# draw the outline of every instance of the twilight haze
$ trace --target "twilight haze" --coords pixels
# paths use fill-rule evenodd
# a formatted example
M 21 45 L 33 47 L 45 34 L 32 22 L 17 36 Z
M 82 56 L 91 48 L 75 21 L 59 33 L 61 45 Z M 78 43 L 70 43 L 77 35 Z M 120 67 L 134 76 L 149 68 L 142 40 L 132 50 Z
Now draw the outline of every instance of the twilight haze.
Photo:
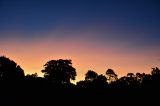
M 120 76 L 125 75 L 129 72 L 142 72 L 149 73 L 152 67 L 160 67 L 160 4 L 159 0 L 0 0 L 0 55 L 5 55 L 19 64 L 24 70 L 26 74 L 37 73 L 42 76 L 41 70 L 43 69 L 43 65 L 48 61 L 52 59 L 71 59 L 74 67 L 77 69 L 77 80 L 84 79 L 84 75 L 90 68 L 100 74 L 105 74 L 105 72 L 108 68 L 112 68 Z

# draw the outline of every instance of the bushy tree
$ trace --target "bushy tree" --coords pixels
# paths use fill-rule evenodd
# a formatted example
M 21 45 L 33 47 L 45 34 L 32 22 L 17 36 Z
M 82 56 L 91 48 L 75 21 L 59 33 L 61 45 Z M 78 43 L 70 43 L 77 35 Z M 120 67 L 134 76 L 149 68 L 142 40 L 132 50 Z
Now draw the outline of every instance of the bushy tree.
M 98 76 L 99 75 L 95 72 L 91 70 L 87 70 L 89 71 L 85 74 L 85 80 L 87 81 L 91 81 L 95 80 Z
M 8 80 L 12 81 L 10 80 L 20 79 L 24 77 L 24 73 L 23 69 L 12 60 L 11 60 L 8 58 L 4 56 L 1 56 L 0 59 L 0 79 L 3 80 Z
M 44 66 L 44 70 L 42 70 L 42 73 L 44 73 L 44 77 L 48 80 L 53 81 L 51 82 L 64 83 L 70 83 L 70 80 L 75 80 L 76 74 L 77 76 L 76 71 L 76 70 L 73 66 L 72 68 L 72 64 L 71 60 L 64 60 L 60 59 L 58 60 L 52 60 L 47 62 Z

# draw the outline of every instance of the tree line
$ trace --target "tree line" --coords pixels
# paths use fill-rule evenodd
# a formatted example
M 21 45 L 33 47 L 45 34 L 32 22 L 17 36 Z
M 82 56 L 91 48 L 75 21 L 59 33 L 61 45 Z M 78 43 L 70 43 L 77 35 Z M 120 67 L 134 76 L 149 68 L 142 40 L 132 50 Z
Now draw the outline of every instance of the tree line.
M 30 98 L 33 102 L 38 102 L 38 100 L 47 100 L 53 101 L 52 98 L 56 97 L 55 101 L 55 103 L 57 99 L 60 100 L 67 99 L 65 98 L 70 98 L 74 99 L 78 97 L 87 98 L 100 98 L 104 97 L 108 99 L 117 99 L 121 97 L 126 98 L 136 96 L 136 98 L 145 98 L 145 95 L 150 95 L 150 97 L 154 95 L 159 95 L 160 93 L 159 91 L 160 87 L 159 88 L 160 80 L 160 69 L 157 67 L 151 69 L 151 73 L 150 74 L 140 73 L 129 73 L 125 76 L 118 78 L 118 76 L 113 69 L 107 69 L 105 75 L 101 74 L 100 75 L 96 73 L 96 72 L 92 70 L 88 70 L 86 74 L 85 75 L 85 79 L 77 82 L 76 84 L 71 83 L 71 80 L 75 80 L 77 75 L 76 70 L 72 65 L 72 61 L 70 60 L 65 60 L 61 59 L 57 60 L 51 60 L 47 62 L 44 66 L 44 69 L 40 72 L 44 73 L 44 77 L 40 77 L 36 74 L 38 73 L 33 74 L 29 74 L 25 75 L 24 71 L 17 63 L 10 59 L 4 56 L 1 56 L 0 59 L 0 91 L 5 91 L 3 92 L 2 92 L 0 97 L 3 98 L 7 95 L 8 96 L 15 96 L 22 101 L 24 101 L 24 98 Z M 40 95 L 43 95 L 44 98 L 42 99 Z M 48 95 L 53 96 L 51 99 Z M 23 99 L 20 97 L 24 97 Z

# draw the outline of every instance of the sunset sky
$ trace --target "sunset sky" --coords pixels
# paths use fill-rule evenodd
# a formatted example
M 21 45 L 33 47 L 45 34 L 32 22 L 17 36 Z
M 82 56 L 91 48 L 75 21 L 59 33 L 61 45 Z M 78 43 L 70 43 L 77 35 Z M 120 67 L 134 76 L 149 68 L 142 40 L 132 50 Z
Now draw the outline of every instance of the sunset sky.
M 42 76 L 41 70 L 43 69 L 43 65 L 48 61 L 54 59 L 71 59 L 74 67 L 75 67 L 78 75 L 76 80 L 83 80 L 87 70 L 93 70 L 100 74 L 104 74 L 108 68 L 112 68 L 120 76 L 126 75 L 129 71 L 134 73 L 139 72 L 150 73 L 152 67 L 160 67 L 160 0 L 0 0 L 0 55 L 4 55 L 15 61 L 24 69 L 26 74 L 37 73 Z

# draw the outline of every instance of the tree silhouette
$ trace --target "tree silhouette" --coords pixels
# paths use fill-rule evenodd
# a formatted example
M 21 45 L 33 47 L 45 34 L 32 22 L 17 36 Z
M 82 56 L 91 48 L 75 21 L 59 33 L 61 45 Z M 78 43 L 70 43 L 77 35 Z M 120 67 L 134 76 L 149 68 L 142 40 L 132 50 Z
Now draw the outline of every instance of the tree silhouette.
M 47 62 L 44 66 L 44 70 L 42 70 L 42 73 L 44 73 L 44 77 L 48 80 L 52 81 L 53 82 L 62 83 L 60 84 L 65 83 L 70 83 L 70 80 L 75 80 L 76 74 L 77 76 L 75 68 L 72 67 L 72 63 L 71 60 L 64 60 L 60 59 L 58 60 L 52 60 Z
M 38 74 L 36 73 L 32 74 L 28 74 L 24 77 L 29 78 L 37 78 L 38 76 Z
M 134 87 L 139 83 L 141 82 L 138 82 L 143 80 L 141 75 L 139 74 L 141 73 L 137 73 L 136 75 L 133 73 L 128 73 L 127 76 L 127 80 L 126 80 L 128 84 L 129 85 L 133 87 Z M 136 76 L 137 74 L 137 78 Z M 140 80 L 140 78 L 141 78 L 141 79 Z
M 140 83 L 142 83 L 143 79 L 145 75 L 144 73 L 142 74 L 138 72 L 137 74 L 136 72 L 136 80 Z
M 98 75 L 94 82 L 97 86 L 101 87 L 105 87 L 108 83 L 107 84 L 107 79 L 104 75 L 100 74 L 102 75 Z
M 160 88 L 158 84 L 159 84 L 160 80 L 160 69 L 157 67 L 153 68 L 152 68 L 151 74 L 152 75 L 151 78 L 152 87 L 153 85 L 157 88 Z M 158 86 L 157 87 L 157 85 L 158 85 Z
M 98 76 L 99 75 L 95 72 L 91 70 L 87 70 L 89 71 L 85 74 L 85 80 L 87 81 L 91 81 L 95 80 Z
M 0 59 L 0 79 L 3 80 L 8 80 L 12 81 L 10 80 L 20 79 L 24 77 L 24 73 L 23 69 L 12 60 L 9 60 L 11 59 L 4 57 L 6 56 L 1 56 Z
M 136 76 L 132 73 L 128 73 L 127 76 L 128 77 L 132 78 Z
M 98 75 L 97 80 L 100 82 L 106 82 L 107 80 L 107 79 L 104 75 L 100 74 L 102 75 Z
M 29 98 L 30 100 L 29 105 L 34 103 L 36 104 L 43 100 L 45 105 L 49 104 L 62 103 L 64 102 L 61 102 L 67 100 L 70 106 L 70 100 L 79 100 L 76 102 L 83 101 L 87 102 L 92 105 L 95 101 L 104 99 L 109 101 L 114 100 L 118 100 L 122 99 L 128 101 L 128 99 L 137 101 L 142 99 L 149 100 L 153 100 L 152 104 L 156 102 L 156 97 L 160 95 L 160 85 L 159 87 L 160 79 L 160 70 L 158 67 L 152 68 L 151 73 L 149 74 L 141 73 L 137 72 L 136 74 L 132 73 L 128 73 L 127 75 L 122 77 L 118 79 L 116 73 L 111 69 L 106 70 L 106 75 L 100 74 L 99 76 L 95 71 L 89 70 L 85 75 L 85 80 L 80 81 L 75 84 L 70 83 L 70 80 L 75 80 L 76 74 L 76 70 L 72 66 L 71 60 L 52 60 L 47 62 L 44 66 L 44 70 L 42 70 L 44 77 L 38 77 L 37 73 L 24 75 L 24 73 L 20 66 L 19 66 L 12 60 L 1 55 L 0 60 L 0 86 L 1 84 L 0 90 L 1 91 L 0 97 L 1 103 L 4 96 L 6 101 L 13 101 L 12 98 L 15 98 L 19 101 L 24 101 Z M 20 82 L 16 79 L 20 79 L 23 78 Z
M 151 74 L 154 75 L 160 75 L 160 69 L 157 67 L 153 68 L 152 69 Z
M 109 83 L 110 83 L 117 80 L 118 78 L 117 74 L 115 74 L 114 70 L 110 69 L 109 68 L 106 72 L 107 79 Z
M 84 88 L 88 87 L 89 83 L 89 82 L 85 80 L 80 80 L 82 81 L 79 81 L 75 84 L 80 88 Z

